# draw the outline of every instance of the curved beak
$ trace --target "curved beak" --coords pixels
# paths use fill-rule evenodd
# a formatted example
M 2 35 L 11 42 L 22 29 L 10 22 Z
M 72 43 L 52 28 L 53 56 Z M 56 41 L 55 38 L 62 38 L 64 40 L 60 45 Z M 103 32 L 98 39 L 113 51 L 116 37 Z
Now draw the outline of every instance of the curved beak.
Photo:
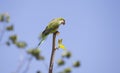
M 62 24 L 65 25 L 65 20 L 63 20 Z

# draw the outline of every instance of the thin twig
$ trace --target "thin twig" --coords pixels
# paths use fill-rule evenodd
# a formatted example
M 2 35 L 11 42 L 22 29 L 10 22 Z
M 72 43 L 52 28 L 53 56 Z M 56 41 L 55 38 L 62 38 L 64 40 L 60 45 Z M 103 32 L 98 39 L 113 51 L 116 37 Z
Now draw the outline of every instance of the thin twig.
M 6 24 L 6 22 L 3 26 L 3 30 L 1 31 L 0 40 L 0 44 L 2 40 L 5 32 Z
M 19 72 L 24 64 L 25 62 L 25 60 L 21 60 L 19 64 L 15 73 L 19 73 Z
M 53 37 L 52 46 L 52 51 L 50 60 L 49 69 L 49 73 L 52 73 L 53 71 L 53 67 L 55 54 L 56 49 L 55 46 L 56 36 L 57 32 L 55 33 L 53 33 Z
M 30 57 L 28 60 L 27 66 L 23 72 L 23 73 L 27 73 L 28 69 L 29 71 L 30 64 L 33 58 L 34 57 Z
M 24 71 L 23 72 L 23 73 L 27 73 L 30 67 L 31 61 L 32 61 L 34 57 L 32 56 L 31 55 L 28 59 L 28 61 L 27 66 L 26 66 Z M 45 66 L 48 71 L 48 69 L 47 64 L 44 62 L 43 63 Z M 38 49 L 39 46 L 38 46 L 34 49 Z

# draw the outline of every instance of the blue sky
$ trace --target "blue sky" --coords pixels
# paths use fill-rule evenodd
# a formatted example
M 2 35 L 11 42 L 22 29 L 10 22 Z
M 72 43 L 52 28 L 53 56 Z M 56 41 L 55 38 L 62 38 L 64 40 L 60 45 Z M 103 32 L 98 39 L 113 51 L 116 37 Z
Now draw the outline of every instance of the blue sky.
M 62 33 L 57 37 L 59 38 L 63 38 L 63 42 L 69 51 L 70 50 L 73 54 L 72 58 L 69 61 L 70 63 L 76 60 L 80 60 L 81 62 L 81 67 L 78 69 L 76 69 L 72 72 L 75 73 L 120 73 L 120 43 L 120 1 L 118 0 L 66 0 L 0 0 L 0 13 L 7 12 L 9 13 L 11 17 L 11 22 L 9 23 L 13 23 L 15 27 L 15 31 L 18 35 L 20 40 L 24 40 L 28 42 L 28 46 L 26 49 L 35 47 L 39 41 L 37 40 L 38 36 L 44 29 L 47 25 L 51 19 L 58 17 L 62 17 L 66 19 L 66 24 L 65 26 L 61 26 L 59 31 Z M 9 47 L 2 45 L 4 46 L 0 46 L 0 58 L 1 56 L 0 65 L 0 73 L 11 73 L 15 71 L 17 66 L 18 66 L 19 58 L 21 54 L 25 55 L 25 53 L 21 50 L 17 49 L 17 47 L 13 46 Z M 42 53 L 43 55 L 47 56 L 47 63 L 49 63 L 49 59 L 51 47 L 51 34 L 45 42 L 44 42 L 40 48 L 42 49 Z M 46 68 L 42 64 L 35 60 L 33 60 L 31 64 L 30 69 L 27 73 L 35 73 L 36 70 L 44 70 L 44 73 L 47 73 Z M 56 59 L 58 59 L 60 55 L 63 51 L 62 50 L 58 50 L 56 54 Z M 50 46 L 50 48 L 49 48 L 45 46 Z M 67 66 L 70 66 L 69 62 Z

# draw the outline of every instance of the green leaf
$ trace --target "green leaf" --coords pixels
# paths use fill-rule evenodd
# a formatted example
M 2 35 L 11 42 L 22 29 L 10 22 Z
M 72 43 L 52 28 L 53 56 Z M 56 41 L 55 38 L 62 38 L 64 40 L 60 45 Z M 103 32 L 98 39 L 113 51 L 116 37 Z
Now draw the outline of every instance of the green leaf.
M 44 57 L 42 56 L 36 56 L 36 59 L 39 60 L 44 60 Z
M 35 57 L 37 60 L 44 60 L 44 57 L 40 55 L 40 49 L 30 49 L 26 52 L 28 53 Z
M 30 54 L 35 55 L 39 55 L 40 51 L 39 49 L 29 49 L 27 52 Z
M 63 72 L 64 73 L 71 73 L 71 68 L 67 67 L 69 68 L 65 68 Z
M 13 30 L 13 25 L 9 25 L 11 26 L 6 27 L 6 30 L 11 31 Z
M 61 66 L 65 64 L 64 60 L 60 59 L 59 59 L 57 63 L 59 67 L 60 66 Z
M 4 20 L 4 15 L 2 13 L 0 16 L 0 21 L 3 22 Z
M 4 13 L 0 15 L 0 21 L 3 22 L 9 22 L 10 21 L 10 17 L 8 13 Z
M 26 42 L 17 42 L 15 43 L 18 48 L 25 48 L 27 46 Z
M 62 53 L 62 57 L 70 58 L 71 56 L 71 52 L 67 51 L 66 51 Z
M 2 15 L 0 13 L 0 21 L 2 21 Z
M 6 22 L 10 22 L 10 16 L 8 14 L 6 17 Z
M 11 43 L 15 44 L 17 40 L 17 35 L 12 35 L 8 38 L 13 42 Z
M 58 44 L 62 44 L 62 39 L 58 39 Z
M 60 48 L 64 50 L 66 50 L 65 46 L 62 44 L 62 39 L 59 39 L 58 42 L 58 48 Z
M 73 67 L 79 67 L 80 66 L 80 62 L 78 61 L 77 61 L 73 63 Z

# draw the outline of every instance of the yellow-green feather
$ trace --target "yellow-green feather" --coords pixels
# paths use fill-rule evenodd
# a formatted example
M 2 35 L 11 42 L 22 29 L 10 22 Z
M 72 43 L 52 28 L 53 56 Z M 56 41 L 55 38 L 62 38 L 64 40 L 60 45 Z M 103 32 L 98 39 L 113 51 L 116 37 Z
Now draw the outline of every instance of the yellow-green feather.
M 60 20 L 65 20 L 62 18 L 55 18 L 57 19 L 53 19 L 48 25 L 44 31 L 42 32 L 41 37 L 40 43 L 39 43 L 37 47 L 46 39 L 49 34 L 54 33 L 58 30 L 60 24 L 59 23 Z

